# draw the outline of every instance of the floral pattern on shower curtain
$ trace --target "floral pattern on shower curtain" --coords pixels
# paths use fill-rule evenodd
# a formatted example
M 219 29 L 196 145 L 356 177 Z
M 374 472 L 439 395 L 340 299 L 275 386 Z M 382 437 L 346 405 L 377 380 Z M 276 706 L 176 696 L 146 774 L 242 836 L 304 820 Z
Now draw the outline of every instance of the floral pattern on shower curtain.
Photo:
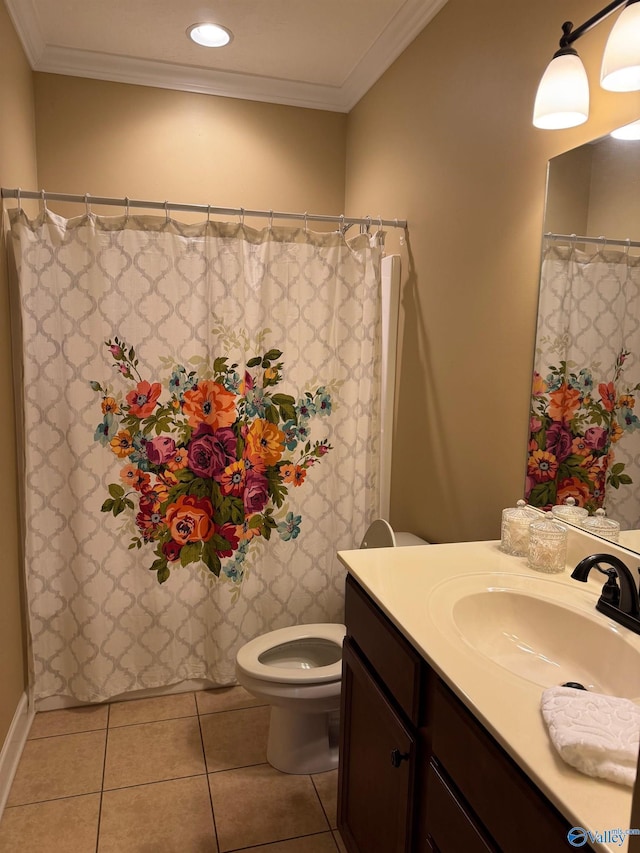
M 543 257 L 531 407 L 525 496 L 531 505 L 546 509 L 571 497 L 591 512 L 604 505 L 608 515 L 621 522 L 623 529 L 640 527 L 637 488 L 640 481 L 640 415 L 636 408 L 640 383 L 640 259 L 622 251 L 600 250 L 588 254 L 574 247 L 549 246 Z
M 347 241 L 341 234 L 272 227 L 260 231 L 229 223 L 184 224 L 164 217 L 99 217 L 91 214 L 66 220 L 45 209 L 33 222 L 20 210 L 9 211 L 19 282 L 23 375 L 25 558 L 33 690 L 36 701 L 55 695 L 98 702 L 125 692 L 203 678 L 220 685 L 235 682 L 235 654 L 240 645 L 260 633 L 291 624 L 342 620 L 344 574 L 335 552 L 357 547 L 378 503 L 380 356 L 380 240 L 363 234 Z
M 326 439 L 310 441 L 312 416 L 330 416 L 332 405 L 331 395 L 324 385 L 297 398 L 274 390 L 282 379 L 282 352 L 276 348 L 248 359 L 244 376 L 238 373 L 238 363 L 218 355 L 211 366 L 196 356 L 197 370 L 171 363 L 171 376 L 165 383 L 168 398 L 162 399 L 162 384 L 141 378 L 136 350 L 117 338 L 104 342 L 115 362 L 117 376 L 134 385 L 125 397 L 111 386 L 93 380 L 91 387 L 100 394 L 102 418 L 93 438 L 114 455 L 120 464 L 118 482 L 111 482 L 101 510 L 115 517 L 128 513 L 134 529 L 129 548 L 153 547 L 156 558 L 149 568 L 156 572 L 158 583 L 164 583 L 176 568 L 202 563 L 216 578 L 222 575 L 239 585 L 243 578 L 246 555 L 276 532 L 286 541 L 298 537 L 303 518 L 286 509 L 288 490 L 302 486 L 309 471 L 333 448 Z M 229 341 L 229 331 L 221 329 L 217 341 Z

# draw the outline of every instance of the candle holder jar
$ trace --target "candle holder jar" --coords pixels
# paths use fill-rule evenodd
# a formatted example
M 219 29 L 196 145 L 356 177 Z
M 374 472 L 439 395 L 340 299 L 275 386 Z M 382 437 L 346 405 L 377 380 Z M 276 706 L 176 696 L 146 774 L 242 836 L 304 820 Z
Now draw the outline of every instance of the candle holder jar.
M 568 497 L 563 504 L 553 506 L 551 510 L 554 518 L 559 521 L 565 521 L 580 526 L 588 517 L 588 510 L 577 505 L 574 497 Z
M 614 542 L 619 542 L 620 530 L 620 523 L 607 517 L 604 509 L 598 508 L 594 515 L 586 519 L 583 523 L 583 529 L 589 532 Z
M 539 517 L 538 513 L 529 508 L 524 500 L 519 500 L 516 507 L 510 507 L 503 510 L 501 528 L 501 550 L 508 554 L 515 556 L 527 556 L 529 547 L 529 528 L 532 522 Z
M 529 539 L 528 566 L 538 571 L 548 573 L 558 573 L 565 570 L 567 546 L 567 529 L 553 519 L 552 513 L 548 512 L 542 520 L 533 522 L 530 526 Z

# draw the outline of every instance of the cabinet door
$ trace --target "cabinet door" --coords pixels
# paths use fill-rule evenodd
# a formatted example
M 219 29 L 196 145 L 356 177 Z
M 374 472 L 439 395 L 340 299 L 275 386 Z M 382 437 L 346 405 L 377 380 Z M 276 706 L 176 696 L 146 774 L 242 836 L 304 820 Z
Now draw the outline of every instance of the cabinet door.
M 427 835 L 432 850 L 438 853 L 455 853 L 460 850 L 466 853 L 495 853 L 496 849 L 485 835 L 483 829 L 478 826 L 468 812 L 466 806 L 461 803 L 453 786 L 448 783 L 433 757 L 429 767 L 428 793 L 426 805 Z
M 413 738 L 379 687 L 374 677 L 360 658 L 351 641 L 346 639 L 343 650 L 342 707 L 338 807 L 338 825 L 349 853 L 411 853 L 412 804 L 415 769 L 415 744 Z

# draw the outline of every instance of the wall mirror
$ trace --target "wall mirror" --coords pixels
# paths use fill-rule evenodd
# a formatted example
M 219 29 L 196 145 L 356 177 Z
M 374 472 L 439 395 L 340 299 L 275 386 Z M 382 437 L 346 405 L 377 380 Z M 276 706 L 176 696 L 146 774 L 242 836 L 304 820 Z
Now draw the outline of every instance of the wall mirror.
M 621 525 L 620 543 L 640 553 L 640 141 L 606 136 L 555 157 L 549 162 L 545 213 L 525 495 L 529 503 L 544 510 L 572 498 L 592 515 L 600 507 Z

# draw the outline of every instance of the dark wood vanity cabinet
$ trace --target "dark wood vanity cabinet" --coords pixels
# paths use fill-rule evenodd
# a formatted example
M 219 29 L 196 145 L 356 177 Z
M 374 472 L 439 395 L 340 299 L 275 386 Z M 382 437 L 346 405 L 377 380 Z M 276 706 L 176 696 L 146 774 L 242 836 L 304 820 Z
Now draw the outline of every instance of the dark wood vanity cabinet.
M 419 781 L 417 771 L 421 749 L 418 741 L 423 707 L 421 688 L 426 676 L 426 667 L 422 658 L 355 582 L 348 577 L 346 607 L 347 636 L 343 648 L 343 659 L 340 763 L 338 805 L 341 834 L 350 853 L 400 853 L 414 850 L 415 805 L 418 801 Z
M 569 824 L 442 681 L 351 576 L 347 576 L 345 614 L 347 630 L 343 654 L 342 704 L 338 801 L 338 825 L 348 853 L 540 853 L 567 853 Z

